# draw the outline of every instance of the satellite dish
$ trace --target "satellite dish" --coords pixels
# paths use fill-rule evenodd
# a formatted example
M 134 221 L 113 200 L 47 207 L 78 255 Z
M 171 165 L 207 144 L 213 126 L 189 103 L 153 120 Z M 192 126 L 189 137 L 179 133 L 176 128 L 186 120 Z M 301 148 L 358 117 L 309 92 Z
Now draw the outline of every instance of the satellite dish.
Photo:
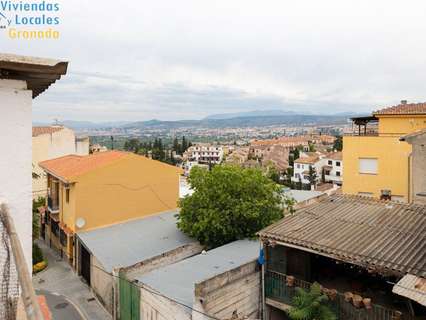
M 84 218 L 77 218 L 76 222 L 76 226 L 79 228 L 83 228 L 85 226 L 86 222 Z

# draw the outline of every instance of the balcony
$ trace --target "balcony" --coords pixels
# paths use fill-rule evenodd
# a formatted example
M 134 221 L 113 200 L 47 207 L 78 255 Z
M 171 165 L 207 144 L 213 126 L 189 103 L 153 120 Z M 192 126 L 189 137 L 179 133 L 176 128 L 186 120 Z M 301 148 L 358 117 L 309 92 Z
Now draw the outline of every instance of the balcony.
M 334 312 L 339 320 L 357 320 L 361 319 L 370 320 L 413 320 L 414 318 L 395 310 L 390 309 L 376 304 L 371 304 L 371 308 L 367 309 L 362 307 L 357 308 L 352 303 L 345 301 L 344 295 L 338 292 L 335 297 L 327 302 L 329 306 Z M 296 286 L 305 290 L 310 289 L 311 283 L 296 279 L 293 286 L 288 286 L 286 281 L 287 279 L 287 275 L 273 271 L 266 271 L 265 276 L 265 297 L 284 304 L 290 306 L 296 293 Z
M 59 197 L 53 197 L 49 196 L 48 199 L 48 209 L 50 213 L 59 213 Z

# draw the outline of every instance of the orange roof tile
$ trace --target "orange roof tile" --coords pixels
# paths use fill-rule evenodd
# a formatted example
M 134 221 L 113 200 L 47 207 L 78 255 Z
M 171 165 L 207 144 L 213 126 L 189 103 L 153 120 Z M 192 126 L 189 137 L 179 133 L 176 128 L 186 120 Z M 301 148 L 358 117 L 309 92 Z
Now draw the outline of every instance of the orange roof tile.
M 338 160 L 342 160 L 342 152 L 330 152 L 327 156 L 328 159 Z
M 294 161 L 295 163 L 308 164 L 312 164 L 316 163 L 319 159 L 319 157 L 317 156 L 311 156 L 307 157 L 301 157 Z
M 426 103 L 403 103 L 405 104 L 400 104 L 398 105 L 385 108 L 373 112 L 373 115 L 400 115 L 421 114 L 425 114 L 426 116 Z
M 32 127 L 32 137 L 36 137 L 40 135 L 47 134 L 51 134 L 58 131 L 62 130 L 65 127 L 57 126 L 35 126 L 37 127 Z
M 44 161 L 39 163 L 40 167 L 57 177 L 68 181 L 75 177 L 79 176 L 97 168 L 101 167 L 122 158 L 130 155 L 130 153 L 119 151 L 107 151 L 86 156 L 70 155 L 54 159 Z

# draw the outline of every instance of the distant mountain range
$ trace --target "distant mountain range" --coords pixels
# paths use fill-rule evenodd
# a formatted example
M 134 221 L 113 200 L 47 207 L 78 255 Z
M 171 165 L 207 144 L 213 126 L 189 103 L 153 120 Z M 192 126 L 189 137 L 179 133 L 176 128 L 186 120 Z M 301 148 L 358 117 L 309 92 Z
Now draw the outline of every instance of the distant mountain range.
M 220 128 L 241 127 L 257 127 L 277 125 L 301 125 L 314 124 L 318 125 L 333 124 L 340 124 L 345 122 L 351 117 L 361 115 L 354 113 L 348 112 L 330 115 L 300 114 L 292 111 L 278 110 L 267 110 L 263 111 L 253 111 L 237 113 L 214 114 L 199 120 L 185 120 L 167 121 L 152 119 L 154 120 L 130 122 L 130 121 L 102 122 L 98 123 L 87 121 L 75 121 L 67 120 L 60 123 L 75 130 L 92 129 L 105 129 L 112 128 L 135 129 L 174 129 L 186 127 Z M 34 125 L 47 125 L 40 123 L 34 123 Z
M 266 110 L 262 111 L 260 110 L 257 110 L 253 111 L 236 113 L 232 113 L 218 114 L 210 115 L 204 118 L 204 120 L 219 120 L 237 118 L 255 117 L 274 116 L 285 116 L 292 115 L 296 114 L 296 113 L 292 111 L 280 110 Z

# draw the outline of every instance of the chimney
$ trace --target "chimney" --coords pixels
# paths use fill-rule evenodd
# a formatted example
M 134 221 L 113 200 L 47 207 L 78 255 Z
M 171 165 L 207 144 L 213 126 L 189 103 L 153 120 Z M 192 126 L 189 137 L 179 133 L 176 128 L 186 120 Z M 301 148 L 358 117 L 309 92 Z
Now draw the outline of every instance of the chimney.
M 407 103 L 407 100 L 401 100 L 401 104 L 404 105 L 408 104 Z

